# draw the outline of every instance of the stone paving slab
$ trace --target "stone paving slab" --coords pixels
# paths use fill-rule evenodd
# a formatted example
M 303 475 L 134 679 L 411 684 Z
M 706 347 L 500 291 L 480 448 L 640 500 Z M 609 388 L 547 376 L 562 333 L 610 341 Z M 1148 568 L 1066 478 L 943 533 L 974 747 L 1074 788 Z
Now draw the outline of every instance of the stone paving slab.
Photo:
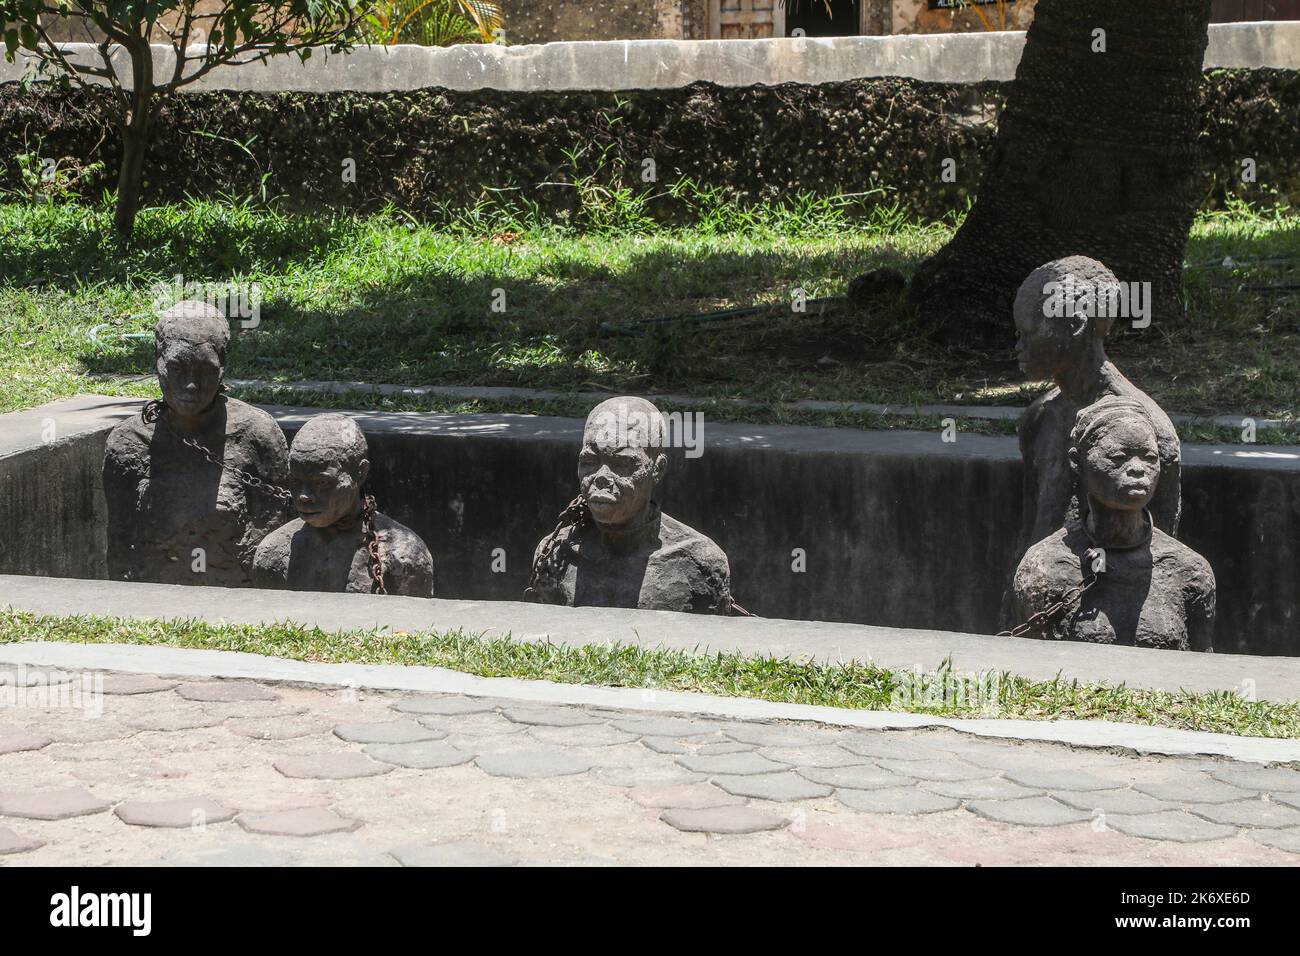
M 22 793 L 0 788 L 0 852 L 6 865 L 165 863 L 169 865 L 660 865 L 921 864 L 1300 865 L 1300 811 L 1291 768 L 1225 760 L 1108 753 L 1056 744 L 980 738 L 941 728 L 880 730 L 693 714 L 256 681 L 217 682 L 159 674 L 149 692 L 104 694 L 99 716 L 73 715 L 52 705 L 6 708 L 0 739 L 30 745 L 0 753 L 0 781 L 22 781 Z
M 974 800 L 967 805 L 967 809 L 976 814 L 993 820 L 1026 826 L 1055 826 L 1086 821 L 1092 817 L 1089 813 L 1069 807 L 1046 796 L 1033 796 L 1024 798 L 1006 799 Z
M 411 691 L 424 700 L 461 696 L 465 706 L 484 711 L 517 704 L 579 706 L 598 716 L 601 709 L 644 712 L 643 717 L 726 719 L 727 723 L 788 721 L 867 729 L 866 740 L 883 730 L 950 728 L 961 731 L 965 738 L 1062 743 L 1076 748 L 1113 749 L 1152 755 L 1218 756 L 1261 764 L 1300 763 L 1300 739 L 1257 738 L 1097 720 L 1042 721 L 1009 719 L 950 718 L 900 712 L 855 710 L 680 692 L 565 684 L 483 677 L 422 666 L 329 664 L 287 660 L 246 653 L 135 645 L 85 645 L 43 641 L 0 645 L 0 666 L 56 665 L 65 668 L 243 679 L 334 687 Z M 168 593 L 192 602 L 204 590 L 225 593 L 225 589 L 161 586 Z M 387 598 L 375 606 L 388 608 L 408 600 L 423 608 L 431 606 L 427 599 Z M 131 584 L 121 593 L 137 601 L 151 585 Z M 1151 651 L 1164 666 L 1198 655 L 1172 655 Z M 0 575 L 0 587 L 28 578 Z M 366 595 L 311 595 L 315 598 L 343 597 L 362 601 Z M 89 586 L 107 585 L 116 594 L 118 582 L 83 582 Z M 1219 666 L 1242 655 L 1220 655 Z M 661 612 L 681 627 L 681 615 Z M 1092 649 L 1109 653 L 1126 650 L 1107 646 Z M 1011 639 L 1018 647 L 1041 643 Z M 489 601 L 497 609 L 512 605 Z M 1275 666 L 1279 658 L 1261 659 Z M 1025 751 L 1016 751 L 1015 759 L 1022 760 Z M 852 749 L 851 738 L 840 743 Z
M 0 827 L 0 856 L 11 854 L 23 853 L 37 849 L 44 845 L 41 841 L 25 837 L 6 827 Z
M 741 805 L 701 809 L 670 809 L 663 812 L 661 819 L 669 825 L 681 831 L 714 834 L 748 834 L 768 830 L 780 829 L 788 825 L 788 819 L 780 815 Z
M 439 729 L 432 729 L 425 725 L 412 721 L 385 721 L 376 723 L 351 723 L 339 724 L 333 728 L 333 733 L 341 739 L 349 742 L 365 744 L 403 744 L 444 739 L 447 735 L 447 731 Z
M 115 808 L 115 814 L 125 823 L 136 826 L 176 828 L 203 826 L 225 822 L 234 819 L 235 813 L 207 798 L 202 796 L 157 801 L 139 800 L 124 801 Z
M 829 796 L 833 790 L 830 786 L 815 783 L 790 771 L 777 773 L 734 776 L 719 775 L 713 778 L 713 784 L 726 792 L 737 796 L 783 802 L 814 799 Z
M 110 808 L 112 804 L 95 796 L 81 786 L 57 789 L 0 792 L 0 816 L 23 818 L 38 820 L 59 820 L 103 811 Z

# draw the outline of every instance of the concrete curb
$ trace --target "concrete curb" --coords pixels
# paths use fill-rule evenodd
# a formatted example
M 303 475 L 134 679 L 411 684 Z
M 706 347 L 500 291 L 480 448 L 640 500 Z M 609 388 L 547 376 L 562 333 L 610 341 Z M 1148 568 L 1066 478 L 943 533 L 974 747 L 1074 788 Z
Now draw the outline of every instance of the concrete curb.
M 0 574 L 0 606 L 48 616 L 92 615 L 139 620 L 203 620 L 215 623 L 258 625 L 289 621 L 323 630 L 454 631 L 576 647 L 623 645 L 701 653 L 729 653 L 825 663 L 870 662 L 890 670 L 931 672 L 949 658 L 954 673 L 1009 673 L 1034 680 L 1062 679 L 1131 687 L 1194 692 L 1251 690 L 1260 700 L 1300 700 L 1300 658 L 1186 653 L 1144 648 L 1047 641 L 873 625 L 757 618 L 721 618 L 660 611 L 558 607 L 510 601 L 485 601 L 182 586 Z
M 1116 749 L 1167 756 L 1216 756 L 1256 763 L 1300 762 L 1300 740 L 1254 738 L 1098 721 L 1034 721 L 995 719 L 957 719 L 911 714 L 853 710 L 666 691 L 572 685 L 506 678 L 482 678 L 443 669 L 420 666 L 325 664 L 268 658 L 246 653 L 128 645 L 80 645 L 46 642 L 0 645 L 0 664 L 215 678 L 227 678 L 364 689 L 459 694 L 555 704 L 688 714 L 760 721 L 798 721 L 874 730 L 944 727 L 980 737 L 1060 743 L 1075 747 Z
M 376 92 L 430 88 L 458 90 L 494 89 L 508 91 L 666 89 L 703 81 L 729 86 L 824 83 L 883 76 L 902 76 L 924 81 L 954 83 L 1012 80 L 1026 37 L 1022 31 L 1002 32 L 745 40 L 630 40 L 565 42 L 515 46 L 491 45 L 360 47 L 350 54 L 318 53 L 303 63 L 290 54 L 240 68 L 220 67 L 182 91 L 239 90 L 253 92 Z M 1204 68 L 1261 68 L 1300 69 L 1300 22 L 1212 24 Z M 20 52 L 12 64 L 0 60 L 0 82 L 21 80 L 27 68 L 27 54 Z M 61 46 L 73 61 L 100 62 L 94 45 L 70 42 Z M 153 45 L 155 75 L 171 74 L 174 57 L 170 46 Z M 129 90 L 131 73 L 122 48 L 113 48 L 114 68 Z

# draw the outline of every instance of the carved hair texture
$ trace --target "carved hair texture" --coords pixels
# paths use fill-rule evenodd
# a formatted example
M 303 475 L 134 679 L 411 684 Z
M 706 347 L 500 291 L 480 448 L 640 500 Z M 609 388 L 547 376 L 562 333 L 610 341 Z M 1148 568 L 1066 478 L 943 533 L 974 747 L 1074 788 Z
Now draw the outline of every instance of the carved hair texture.
M 230 329 L 226 317 L 211 304 L 196 300 L 185 300 L 169 308 L 159 319 L 155 327 L 155 346 L 157 355 L 162 355 L 171 349 L 210 344 L 215 348 L 219 359 L 224 366 L 227 346 L 230 340 Z
M 1044 315 L 1043 303 L 1054 296 L 1068 296 L 1072 307 L 1063 310 L 1063 318 L 1075 315 L 1073 305 L 1084 303 L 1084 297 L 1091 297 L 1092 310 L 1088 312 L 1091 328 L 1096 336 L 1103 337 L 1111 330 L 1117 310 L 1113 301 L 1120 288 L 1119 280 L 1111 270 L 1099 261 L 1085 256 L 1074 255 L 1051 261 L 1036 268 L 1019 287 L 1014 304 L 1014 312 L 1023 314 L 1031 311 L 1038 316 Z
M 1145 407 L 1134 399 L 1118 396 L 1107 396 L 1078 412 L 1070 437 L 1072 446 L 1082 458 L 1110 428 L 1121 422 L 1135 419 L 1140 420 L 1155 440 L 1155 428 Z

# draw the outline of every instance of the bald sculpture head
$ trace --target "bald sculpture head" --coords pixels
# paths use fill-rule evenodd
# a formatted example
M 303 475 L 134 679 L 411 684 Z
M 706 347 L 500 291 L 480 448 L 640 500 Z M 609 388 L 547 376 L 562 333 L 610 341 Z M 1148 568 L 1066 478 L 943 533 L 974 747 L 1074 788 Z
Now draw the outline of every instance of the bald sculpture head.
M 214 307 L 201 301 L 187 300 L 173 306 L 163 313 L 155 327 L 156 371 L 164 399 L 169 409 L 184 418 L 194 418 L 211 408 L 221 390 L 227 347 L 230 340 L 230 331 L 227 319 Z
M 650 515 L 655 487 L 666 473 L 668 462 L 663 450 L 666 442 L 666 424 L 662 413 L 649 401 L 638 397 L 622 396 L 607 400 L 593 409 L 586 420 L 578 471 L 580 490 L 594 519 L 603 528 L 614 530 L 637 525 Z
M 304 522 L 319 529 L 350 522 L 360 513 L 362 489 L 369 475 L 368 445 L 363 432 L 349 416 L 331 413 L 313 417 L 297 432 L 290 450 L 290 475 L 294 506 Z
M 1086 360 L 1089 352 L 1101 353 L 1103 340 L 1113 324 L 1116 311 L 1111 307 L 1120 285 L 1114 273 L 1099 261 L 1083 256 L 1071 256 L 1049 262 L 1035 269 L 1018 288 L 1013 308 L 1017 336 L 1016 353 L 1021 370 L 1032 380 L 1056 379 L 1073 366 Z

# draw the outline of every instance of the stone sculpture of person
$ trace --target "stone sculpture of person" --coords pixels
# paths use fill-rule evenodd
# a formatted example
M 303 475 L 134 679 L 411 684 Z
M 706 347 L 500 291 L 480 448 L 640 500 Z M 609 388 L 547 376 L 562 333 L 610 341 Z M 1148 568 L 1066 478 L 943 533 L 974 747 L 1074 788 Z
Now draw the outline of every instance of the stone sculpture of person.
M 714 614 L 732 614 L 729 560 L 710 538 L 663 512 L 653 496 L 667 469 L 665 419 L 656 407 L 644 399 L 620 396 L 601 403 L 587 416 L 578 466 L 580 496 L 566 509 L 556 530 L 540 542 L 535 552 L 533 576 L 525 599 L 551 604 L 652 609 Z
M 1087 499 L 1086 513 L 1029 548 L 1014 574 L 1013 605 L 1017 620 L 1031 623 L 1024 636 L 1185 650 L 1212 651 L 1216 580 L 1207 560 L 1157 527 L 1148 508 L 1162 477 L 1158 434 L 1141 402 L 1109 395 L 1078 413 L 1067 456 Z
M 1014 304 L 1018 365 L 1033 380 L 1052 379 L 1054 387 L 1034 401 L 1023 415 L 1018 430 L 1024 469 L 1021 532 L 1017 555 L 1080 514 L 1082 502 L 1067 457 L 1071 430 L 1078 411 L 1107 396 L 1123 396 L 1142 404 L 1155 430 L 1160 460 L 1160 482 L 1149 507 L 1157 528 L 1176 535 L 1180 514 L 1181 447 L 1177 432 L 1166 414 L 1108 360 L 1103 342 L 1116 317 L 1106 291 L 1120 287 L 1116 276 L 1100 262 L 1083 256 L 1072 256 L 1039 266 L 1020 286 Z
M 224 361 L 230 336 L 229 324 L 219 310 L 202 302 L 185 300 L 163 313 L 155 328 L 156 371 L 164 398 L 147 404 L 142 415 L 117 425 L 107 438 L 102 473 L 107 512 L 107 562 L 110 579 L 229 587 L 249 585 L 252 561 L 258 543 L 288 516 L 288 500 L 283 488 L 288 476 L 287 446 L 283 433 L 270 414 L 223 394 Z
M 339 414 L 325 414 L 311 418 L 297 433 L 290 449 L 290 484 L 298 517 L 271 532 L 256 550 L 253 578 L 257 587 L 307 591 L 381 593 L 427 598 L 434 596 L 434 566 L 429 549 L 415 532 L 374 509 L 374 501 L 362 493 L 370 470 L 367 440 L 352 418 Z

